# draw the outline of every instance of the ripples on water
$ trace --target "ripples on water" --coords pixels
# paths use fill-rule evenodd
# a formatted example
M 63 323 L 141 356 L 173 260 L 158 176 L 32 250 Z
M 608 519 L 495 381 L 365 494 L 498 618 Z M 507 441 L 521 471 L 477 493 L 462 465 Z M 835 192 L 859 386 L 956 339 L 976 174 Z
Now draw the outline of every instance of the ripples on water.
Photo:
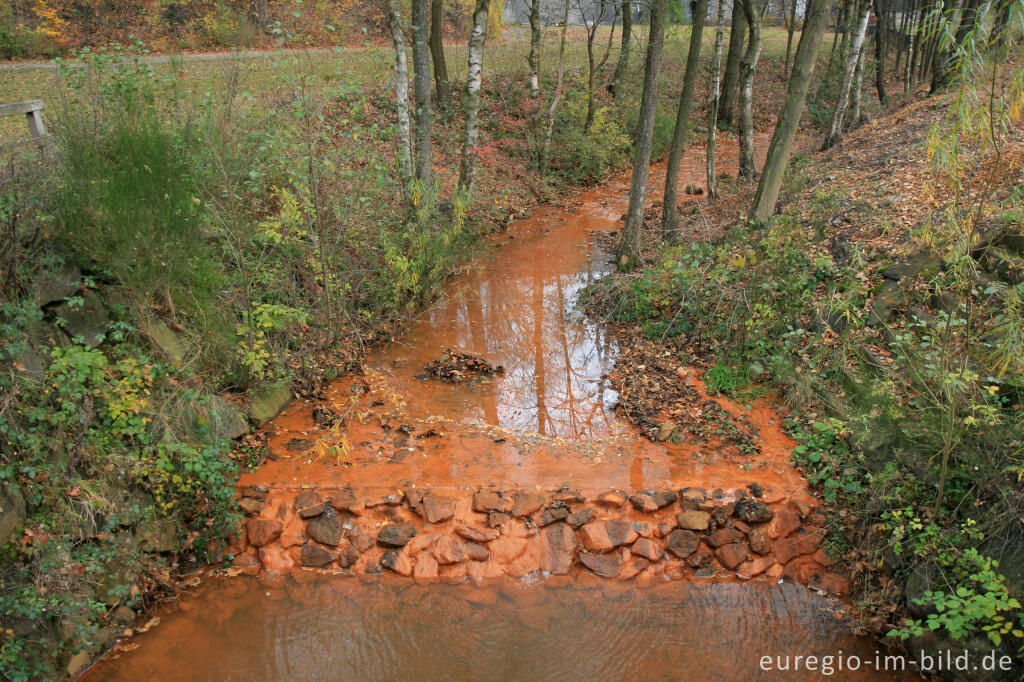
M 665 583 L 646 587 L 593 580 L 479 585 L 419 585 L 406 581 L 323 577 L 305 585 L 293 584 L 285 591 L 269 591 L 252 579 L 208 579 L 195 594 L 183 598 L 185 612 L 175 607 L 163 614 L 161 626 L 137 638 L 138 648 L 102 662 L 88 675 L 88 680 L 561 680 L 565 679 L 720 680 L 779 679 L 757 668 L 761 655 L 857 653 L 873 657 L 871 642 L 853 637 L 829 611 L 827 602 L 794 585 Z M 786 680 L 817 679 L 815 674 L 788 675 Z M 847 679 L 873 679 L 864 673 Z

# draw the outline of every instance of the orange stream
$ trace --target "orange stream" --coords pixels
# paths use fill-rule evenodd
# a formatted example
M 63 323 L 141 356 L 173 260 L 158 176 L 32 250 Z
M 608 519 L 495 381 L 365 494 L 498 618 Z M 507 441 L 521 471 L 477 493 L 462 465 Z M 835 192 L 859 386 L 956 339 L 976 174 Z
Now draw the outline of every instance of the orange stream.
M 351 416 L 348 427 L 325 430 L 313 423 L 313 403 L 296 402 L 267 427 L 275 460 L 242 477 L 241 485 L 267 484 L 274 491 L 326 484 L 387 491 L 405 486 L 473 489 L 484 484 L 552 490 L 566 483 L 588 495 L 610 488 L 739 488 L 756 481 L 776 496 L 810 499 L 806 481 L 788 462 L 793 442 L 782 432 L 780 416 L 767 404 L 745 412 L 761 432 L 761 455 L 727 455 L 704 443 L 654 444 L 615 415 L 616 394 L 603 377 L 616 361 L 617 341 L 602 325 L 586 319 L 573 307 L 581 288 L 611 271 L 609 257 L 598 247 L 598 235 L 617 230 L 627 207 L 629 174 L 623 174 L 600 186 L 577 194 L 562 207 L 544 206 L 493 239 L 498 246 L 450 285 L 445 296 L 399 338 L 369 355 L 364 379 L 341 380 L 328 390 L 328 405 Z M 108 657 L 89 673 L 89 679 L 549 679 L 573 677 L 659 679 L 781 679 L 757 668 L 760 655 L 857 653 L 873 657 L 873 643 L 853 636 L 828 610 L 831 603 L 794 584 L 603 583 L 589 575 L 524 582 L 510 579 L 478 585 L 419 585 L 394 576 L 320 577 L 301 573 L 286 589 L 263 587 L 251 578 L 205 579 L 198 591 L 162 613 L 163 623 Z M 444 347 L 480 354 L 505 367 L 503 378 L 455 385 L 419 377 L 426 362 L 439 358 Z M 689 150 L 680 175 L 680 197 L 687 184 L 703 186 L 704 150 Z M 664 167 L 653 167 L 648 197 L 660 200 Z M 724 149 L 721 172 L 735 172 L 735 145 Z M 835 679 L 885 679 L 884 675 L 864 671 Z M 819 679 L 816 673 L 790 673 L 784 679 Z M 720 404 L 737 413 L 745 409 L 721 399 Z M 352 387 L 362 381 L 370 389 L 359 395 Z

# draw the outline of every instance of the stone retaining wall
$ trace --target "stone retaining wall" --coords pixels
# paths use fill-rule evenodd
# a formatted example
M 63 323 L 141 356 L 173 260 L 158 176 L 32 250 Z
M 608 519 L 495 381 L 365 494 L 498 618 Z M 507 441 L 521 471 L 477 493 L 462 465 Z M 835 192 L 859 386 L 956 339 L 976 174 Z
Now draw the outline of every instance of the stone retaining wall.
M 787 578 L 836 595 L 847 592 L 847 581 L 827 569 L 832 562 L 821 548 L 824 518 L 809 504 L 766 493 L 754 484 L 752 490 L 712 491 L 693 489 L 625 492 L 613 489 L 589 497 L 572 489 L 544 492 L 524 489 L 414 490 L 368 496 L 348 487 L 323 487 L 291 491 L 253 487 L 241 489 L 240 505 L 247 515 L 242 533 L 231 544 L 234 566 L 256 573 L 267 585 L 281 584 L 292 571 L 312 570 L 372 574 L 390 571 L 421 581 L 479 579 L 507 576 L 523 578 L 537 574 L 560 575 L 588 571 L 609 579 L 656 577 L 673 579 L 733 576 L 743 580 Z

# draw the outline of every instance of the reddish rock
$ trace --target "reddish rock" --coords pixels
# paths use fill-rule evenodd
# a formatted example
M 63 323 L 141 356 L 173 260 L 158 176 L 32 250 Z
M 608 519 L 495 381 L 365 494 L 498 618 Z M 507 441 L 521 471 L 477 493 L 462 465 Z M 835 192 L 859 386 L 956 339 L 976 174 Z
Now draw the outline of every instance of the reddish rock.
M 440 565 L 444 565 L 462 562 L 468 558 L 462 543 L 458 542 L 449 535 L 446 534 L 439 538 L 431 550 L 433 555 Z
M 537 559 L 532 553 L 524 553 L 509 564 L 507 571 L 513 577 L 522 578 L 541 570 L 540 564 Z
M 455 514 L 455 500 L 451 498 L 432 493 L 425 495 L 422 499 L 423 517 L 431 524 L 437 524 L 452 518 Z
M 264 570 L 285 572 L 290 570 L 294 567 L 295 563 L 289 554 L 281 548 L 276 546 L 264 546 L 259 548 L 259 554 L 260 562 Z
M 263 485 L 259 485 L 257 486 L 249 486 L 242 489 L 241 496 L 245 498 L 255 499 L 264 502 L 269 491 L 267 487 Z
M 406 522 L 384 526 L 378 534 L 377 541 L 380 544 L 395 547 L 403 547 L 418 533 L 412 523 Z
M 574 504 L 586 502 L 586 497 L 578 491 L 566 490 L 557 492 L 553 495 L 552 499 L 557 502 L 561 502 L 567 504 Z
M 493 512 L 509 512 L 513 503 L 510 498 L 503 496 L 500 492 L 491 490 L 482 490 L 475 493 L 473 497 L 472 507 L 473 511 L 482 513 Z
M 722 565 L 729 570 L 733 570 L 749 559 L 749 554 L 745 545 L 741 543 L 733 543 L 720 546 L 715 551 L 715 556 Z
M 339 546 L 345 536 L 345 530 L 342 525 L 342 521 L 333 509 L 329 509 L 320 515 L 312 519 L 306 526 L 306 533 L 312 539 L 322 544 L 333 546 Z
M 609 521 L 605 523 L 605 529 L 613 547 L 631 544 L 640 536 L 628 521 Z
M 603 522 L 598 521 L 586 524 L 580 529 L 581 537 L 584 547 L 593 552 L 603 552 L 613 549 L 614 545 L 611 542 Z
M 664 553 L 660 546 L 651 539 L 642 537 L 632 544 L 631 549 L 633 553 L 650 561 L 657 561 L 661 559 Z
M 679 504 L 685 510 L 697 510 L 699 506 L 706 498 L 706 491 L 693 488 L 688 488 L 680 491 Z
M 816 562 L 825 567 L 831 566 L 834 562 L 834 561 L 823 548 L 817 549 L 812 556 L 812 557 Z
M 626 503 L 628 496 L 622 492 L 617 490 L 611 490 L 600 493 L 595 499 L 595 502 L 600 505 L 610 507 L 619 507 Z
M 748 540 L 750 548 L 754 553 L 761 555 L 770 555 L 773 549 L 773 544 L 769 537 L 767 526 L 759 526 L 752 529 L 748 535 Z
M 420 490 L 410 490 L 405 490 L 405 500 L 410 510 L 411 510 L 421 516 L 423 515 L 422 504 L 423 499 L 427 493 Z
M 711 518 L 710 514 L 706 512 L 697 510 L 689 510 L 678 513 L 675 518 L 678 527 L 686 530 L 699 531 L 706 530 L 709 526 Z
M 280 520 L 272 519 L 251 518 L 246 521 L 246 532 L 249 544 L 256 547 L 261 547 L 266 545 L 279 537 L 283 529 L 283 524 Z
M 610 578 L 618 577 L 621 570 L 621 558 L 616 554 L 607 555 L 584 552 L 578 555 L 581 563 L 590 570 L 601 577 Z
M 725 527 L 728 525 L 733 513 L 733 505 L 729 504 L 720 506 L 711 511 L 712 521 L 720 528 Z
M 510 514 L 499 512 L 491 512 L 488 516 L 488 524 L 489 528 L 496 529 L 508 524 L 512 519 Z
M 242 512 L 249 516 L 254 516 L 259 514 L 265 507 L 265 502 L 254 498 L 244 497 L 238 500 L 238 505 Z
M 635 510 L 644 513 L 654 513 L 658 508 L 654 500 L 648 496 L 640 494 L 629 496 L 628 500 Z
M 708 544 L 715 548 L 728 544 L 742 541 L 746 538 L 741 532 L 733 528 L 722 528 L 712 533 L 708 538 Z
M 285 524 L 282 532 L 278 540 L 280 544 L 283 548 L 288 548 L 305 544 L 308 538 L 306 533 L 304 521 L 299 516 L 292 516 Z
M 471 561 L 487 561 L 489 558 L 489 552 L 486 546 L 471 541 L 464 543 L 462 545 L 466 555 Z
M 324 512 L 324 503 L 320 496 L 314 491 L 310 490 L 302 491 L 296 498 L 295 503 L 295 508 L 301 518 L 305 519 L 312 518 Z
M 258 554 L 255 548 L 251 548 L 234 557 L 232 561 L 232 566 L 243 569 L 256 567 L 260 565 Z
M 665 549 L 681 559 L 685 559 L 691 555 L 696 550 L 700 543 L 700 539 L 696 532 L 678 529 L 673 531 L 667 536 Z
M 569 572 L 577 546 L 575 534 L 566 524 L 559 523 L 548 526 L 541 533 L 541 546 L 540 567 L 546 572 L 557 575 L 565 575 Z
M 526 541 L 519 538 L 514 538 L 507 536 L 503 536 L 489 544 L 489 550 L 494 561 L 503 565 L 510 564 L 523 553 L 526 547 Z
M 650 566 L 650 562 L 643 558 L 635 557 L 623 563 L 622 563 L 619 575 L 620 579 L 628 580 L 635 577 Z
M 735 528 L 744 534 L 749 536 L 751 529 L 749 525 L 742 521 L 734 520 L 733 525 Z
M 774 555 L 779 562 L 784 564 L 796 557 L 814 553 L 819 547 L 821 543 L 821 532 L 808 533 L 804 532 L 795 534 L 788 537 L 777 539 L 774 544 Z
M 630 525 L 637 533 L 640 536 L 644 538 L 651 538 L 654 536 L 655 532 L 654 528 L 648 522 L 634 522 Z
M 374 508 L 384 506 L 395 507 L 400 506 L 404 498 L 404 494 L 393 493 L 377 498 L 365 501 L 365 506 L 369 508 Z
M 427 552 L 417 557 L 413 572 L 413 576 L 418 580 L 429 580 L 436 579 L 439 574 L 439 566 L 435 558 Z
M 521 491 L 515 494 L 515 498 L 510 510 L 511 515 L 516 518 L 520 518 L 534 514 L 542 508 L 546 501 L 546 496 L 533 492 Z
M 769 536 L 773 539 L 785 538 L 797 530 L 801 524 L 799 516 L 793 511 L 789 509 L 783 509 L 776 514 L 768 526 L 768 530 Z
M 343 523 L 343 526 L 346 530 L 346 536 L 350 543 L 361 553 L 366 551 L 375 544 L 373 537 L 368 533 L 364 531 L 350 520 Z
M 777 563 L 773 557 L 761 557 L 748 560 L 739 566 L 736 572 L 742 579 L 750 579 L 763 573 Z
M 339 566 L 342 568 L 349 568 L 355 565 L 360 557 L 360 553 L 355 546 L 350 545 L 341 550 L 338 557 Z
M 566 520 L 570 513 L 569 509 L 565 504 L 561 503 L 546 508 L 537 523 L 542 527 L 561 521 Z
M 301 548 L 301 557 L 300 562 L 303 567 L 308 567 L 321 568 L 333 562 L 337 557 L 336 553 L 329 551 L 323 547 L 314 543 L 308 543 Z
M 784 570 L 784 566 L 778 563 L 774 563 L 764 574 L 767 578 L 776 579 L 783 575 Z
M 365 502 L 356 498 L 354 491 L 349 488 L 344 488 L 332 492 L 328 497 L 328 502 L 336 511 L 346 511 L 354 514 L 359 515 L 365 512 L 366 506 Z
M 380 561 L 381 567 L 391 570 L 400 575 L 405 576 L 411 576 L 413 571 L 412 563 L 406 555 L 398 550 L 390 550 L 382 555 Z
M 808 586 L 834 595 L 841 596 L 849 593 L 849 582 L 844 578 L 834 573 L 829 572 L 813 573 L 807 581 Z
M 489 528 L 484 528 L 471 524 L 459 523 L 455 525 L 455 532 L 462 537 L 473 542 L 483 543 L 490 542 L 497 539 L 500 535 L 499 531 Z
M 568 525 L 574 529 L 578 529 L 585 524 L 591 521 L 596 512 L 593 508 L 588 507 L 568 515 L 565 520 Z
M 657 535 L 660 537 L 665 537 L 678 526 L 674 519 L 667 519 L 660 522 L 657 527 Z

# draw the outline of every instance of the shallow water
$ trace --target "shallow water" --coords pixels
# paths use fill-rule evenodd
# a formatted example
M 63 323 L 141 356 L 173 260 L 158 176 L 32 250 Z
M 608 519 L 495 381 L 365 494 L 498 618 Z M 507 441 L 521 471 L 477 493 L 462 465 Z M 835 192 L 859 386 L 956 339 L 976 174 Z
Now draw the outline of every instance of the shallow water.
M 241 485 L 263 484 L 289 500 L 299 488 L 320 485 L 392 492 L 403 487 L 474 490 L 479 486 L 554 490 L 565 483 L 589 496 L 608 488 L 740 488 L 756 481 L 781 499 L 812 500 L 805 478 L 789 464 L 792 441 L 782 432 L 780 416 L 766 403 L 749 409 L 715 398 L 726 410 L 745 414 L 760 431 L 761 454 L 743 456 L 704 442 L 651 443 L 614 414 L 616 394 L 603 377 L 615 363 L 615 336 L 574 309 L 580 289 L 611 270 L 599 236 L 617 230 L 626 207 L 629 176 L 624 174 L 557 207 L 542 207 L 495 238 L 497 249 L 468 268 L 448 289 L 446 296 L 394 342 L 370 354 L 364 376 L 330 386 L 327 404 L 350 417 L 345 428 L 323 429 L 314 424 L 312 403 L 296 402 L 266 428 L 276 459 L 243 476 Z M 256 679 L 510 679 L 618 678 L 696 680 L 818 679 L 818 673 L 770 673 L 759 670 L 760 656 L 852 653 L 873 657 L 874 642 L 854 636 L 832 612 L 835 604 L 796 585 L 771 581 L 693 583 L 658 579 L 603 583 L 589 574 L 476 584 L 417 583 L 392 576 L 328 576 L 299 571 L 284 588 L 268 589 L 252 578 L 206 579 L 194 594 L 162 612 L 160 625 L 135 638 L 95 667 L 86 679 Z M 444 347 L 479 353 L 506 368 L 503 377 L 457 385 L 422 378 L 424 364 L 440 357 Z M 703 150 L 691 150 L 685 158 L 679 185 L 703 185 Z M 649 197 L 659 199 L 664 170 L 654 167 Z M 725 147 L 720 169 L 734 171 L 735 146 Z M 836 679 L 883 679 L 880 674 L 864 671 Z M 698 376 L 683 379 L 701 391 Z M 323 454 L 336 445 L 344 455 Z
M 784 674 L 761 670 L 761 657 L 788 654 L 874 658 L 875 648 L 869 641 L 852 637 L 829 611 L 830 604 L 795 585 L 666 583 L 648 586 L 591 580 L 471 585 L 420 585 L 387 577 L 322 579 L 281 591 L 264 589 L 254 579 L 206 580 L 194 594 L 181 598 L 181 608 L 162 613 L 160 626 L 136 638 L 137 649 L 115 653 L 90 670 L 84 680 L 480 680 L 636 679 L 641 680 L 780 680 Z M 868 671 L 834 675 L 835 679 L 873 680 L 887 677 Z M 818 673 L 784 673 L 786 680 L 819 680 Z

